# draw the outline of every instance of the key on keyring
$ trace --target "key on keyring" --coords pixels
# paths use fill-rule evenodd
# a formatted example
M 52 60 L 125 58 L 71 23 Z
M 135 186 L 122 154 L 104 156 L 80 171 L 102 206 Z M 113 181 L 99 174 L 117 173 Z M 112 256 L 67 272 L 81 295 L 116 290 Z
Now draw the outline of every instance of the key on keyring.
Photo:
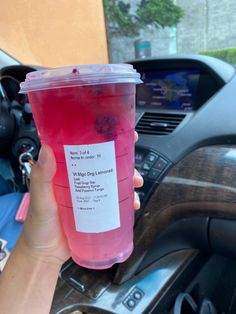
M 26 172 L 24 167 L 22 166 L 24 165 L 20 165 L 20 167 L 19 167 L 21 172 L 22 178 L 22 184 L 25 185 L 26 183 Z
M 29 179 L 31 171 L 32 167 L 32 164 L 29 162 L 23 162 L 23 165 L 22 166 L 25 171 L 25 175 L 27 179 L 28 177 Z
M 32 166 L 34 162 L 33 163 L 33 158 L 31 153 L 27 152 L 23 152 L 19 157 L 20 168 L 22 175 L 22 184 L 25 185 L 29 186 L 29 179 Z M 24 159 L 27 160 L 29 161 L 24 161 Z
M 21 163 L 20 168 L 22 176 L 22 184 L 27 186 L 28 189 L 29 187 L 29 183 L 30 175 L 32 167 L 33 161 L 31 160 L 28 162 L 22 162 L 22 165 Z

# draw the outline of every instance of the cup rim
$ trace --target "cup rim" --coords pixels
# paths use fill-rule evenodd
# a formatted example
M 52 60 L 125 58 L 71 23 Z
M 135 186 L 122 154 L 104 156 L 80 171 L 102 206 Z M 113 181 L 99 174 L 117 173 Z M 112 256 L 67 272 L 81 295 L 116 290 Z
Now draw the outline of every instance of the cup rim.
M 140 78 L 140 74 L 133 68 L 133 65 L 129 64 L 119 63 L 121 64 L 86 64 L 73 66 L 69 66 L 46 69 L 30 72 L 26 76 L 25 81 L 20 84 L 20 93 L 26 93 L 38 90 L 61 88 L 65 87 L 80 86 L 103 84 L 120 83 L 132 83 L 137 84 L 142 83 Z

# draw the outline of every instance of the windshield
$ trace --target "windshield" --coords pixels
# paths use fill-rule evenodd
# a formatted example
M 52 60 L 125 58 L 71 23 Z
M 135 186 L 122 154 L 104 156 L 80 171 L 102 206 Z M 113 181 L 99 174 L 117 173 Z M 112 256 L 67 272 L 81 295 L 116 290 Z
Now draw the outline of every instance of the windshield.
M 0 41 L 0 67 L 15 64 L 19 64 L 18 60 L 25 64 L 49 67 L 81 64 L 116 63 L 131 61 L 135 59 L 152 58 L 176 54 L 203 54 L 217 57 L 232 64 L 236 64 L 236 39 L 235 35 L 236 23 L 236 0 L 230 0 L 143 0 L 88 0 L 84 1 L 75 1 L 69 6 L 67 1 L 38 1 L 31 5 L 29 1 L 24 1 L 17 5 L 17 10 L 9 9 L 9 3 L 2 2 L 1 13 L 5 18 L 0 22 L 2 26 L 2 35 Z M 42 15 L 43 19 L 34 17 Z
M 20 62 L 11 56 L 1 49 L 0 50 L 0 68 L 6 66 L 15 65 L 19 65 L 20 63 Z
M 236 1 L 230 0 L 217 1 L 213 0 L 141 0 L 124 1 L 116 0 L 103 0 L 104 4 L 110 56 L 110 61 L 115 63 L 127 61 L 129 60 L 163 56 L 175 54 L 203 54 L 213 56 L 219 58 L 232 64 L 236 64 L 236 42 L 235 33 L 236 21 L 234 12 L 236 12 Z

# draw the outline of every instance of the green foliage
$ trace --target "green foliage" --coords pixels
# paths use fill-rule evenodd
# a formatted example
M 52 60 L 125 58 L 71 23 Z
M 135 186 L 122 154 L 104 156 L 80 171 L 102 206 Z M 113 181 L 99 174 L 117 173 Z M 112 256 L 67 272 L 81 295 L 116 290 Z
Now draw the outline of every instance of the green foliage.
M 173 3 L 173 0 L 140 0 L 135 13 L 133 14 L 130 13 L 130 4 L 124 2 L 120 0 L 103 0 L 106 19 L 107 29 L 109 33 L 117 34 L 125 36 L 132 36 L 130 37 L 138 36 L 141 29 L 144 29 L 149 26 L 153 26 L 157 29 L 161 27 L 163 28 L 167 26 L 171 27 L 177 24 L 181 19 L 184 15 L 184 11 L 178 6 Z
M 207 55 L 210 56 L 215 57 L 232 64 L 236 64 L 236 48 L 226 48 L 224 49 L 213 50 L 203 51 L 199 52 L 199 54 Z
M 112 0 L 103 0 L 105 15 L 107 21 L 108 29 L 111 33 L 118 33 L 121 35 L 133 36 L 137 36 L 138 34 L 135 16 L 131 15 L 129 11 L 130 11 L 130 4 L 126 4 L 122 1 Z
M 228 50 L 227 57 L 227 61 L 232 64 L 236 64 L 236 48 L 229 48 Z
M 147 25 L 152 25 L 156 28 L 162 27 L 163 28 L 167 26 L 170 27 L 176 25 L 181 19 L 184 15 L 184 12 L 182 8 L 174 4 L 172 0 L 142 0 L 136 12 L 139 23 L 144 27 Z

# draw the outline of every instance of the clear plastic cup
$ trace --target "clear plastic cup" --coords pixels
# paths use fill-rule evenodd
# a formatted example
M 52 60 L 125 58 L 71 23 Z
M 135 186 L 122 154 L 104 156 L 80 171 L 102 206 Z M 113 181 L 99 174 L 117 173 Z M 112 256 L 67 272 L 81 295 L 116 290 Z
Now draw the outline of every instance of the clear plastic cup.
M 133 228 L 134 220 L 133 197 L 134 147 L 135 105 L 135 85 L 141 83 L 140 76 L 129 64 L 111 64 L 109 65 L 84 65 L 37 71 L 27 74 L 26 80 L 21 85 L 21 92 L 28 94 L 38 132 L 41 142 L 51 146 L 55 154 L 57 165 L 57 170 L 54 180 L 54 189 L 59 211 L 59 215 L 69 244 L 73 260 L 78 264 L 85 267 L 95 269 L 103 269 L 111 267 L 115 263 L 124 262 L 131 255 L 133 248 Z

